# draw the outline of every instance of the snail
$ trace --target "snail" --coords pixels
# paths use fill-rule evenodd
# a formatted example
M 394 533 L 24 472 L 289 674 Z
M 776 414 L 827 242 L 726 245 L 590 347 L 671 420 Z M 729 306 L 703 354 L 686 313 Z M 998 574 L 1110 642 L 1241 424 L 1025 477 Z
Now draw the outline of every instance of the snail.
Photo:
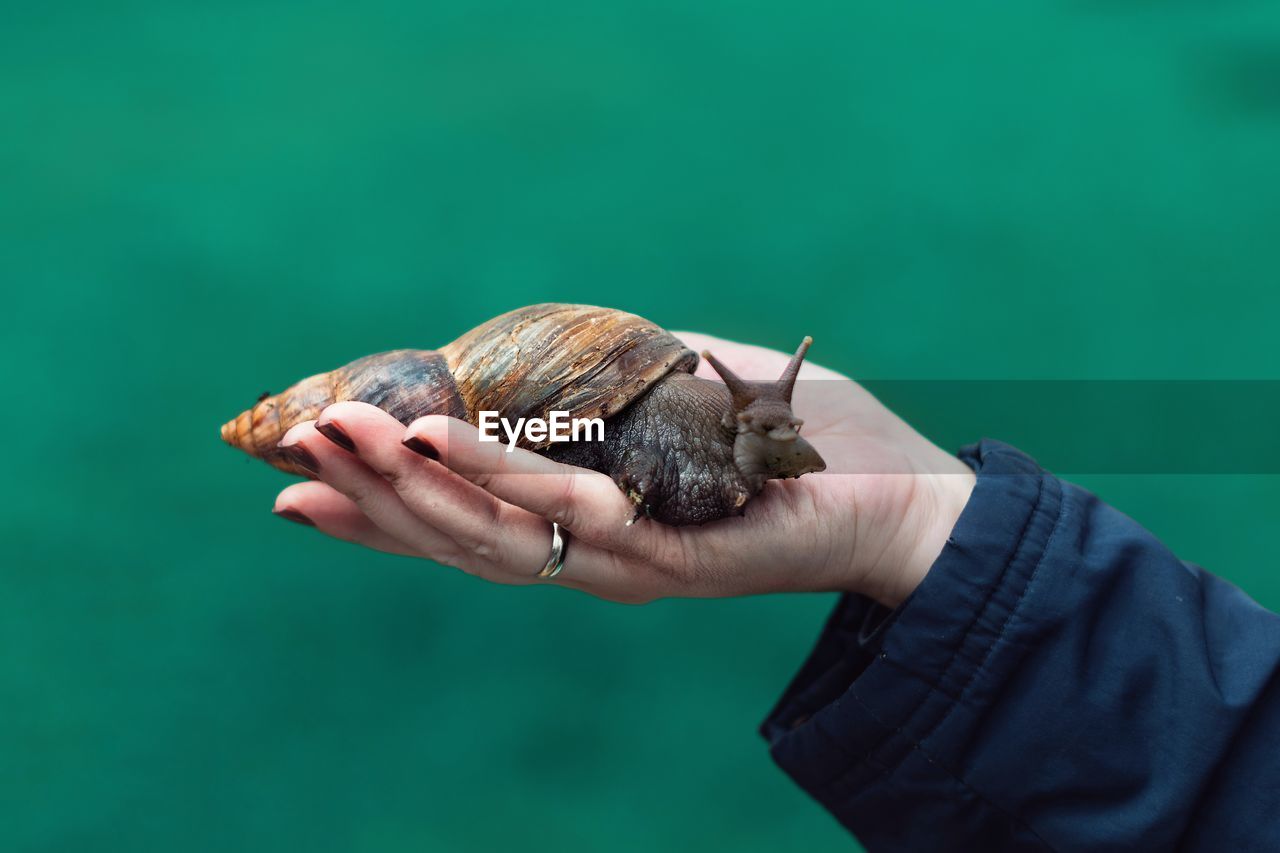
M 353 400 L 374 404 L 405 424 L 427 414 L 442 414 L 476 423 L 481 412 L 496 413 L 508 421 L 563 412 L 574 418 L 600 418 L 604 424 L 603 440 L 567 442 L 534 441 L 525 433 L 516 443 L 550 458 L 608 474 L 635 505 L 636 513 L 670 525 L 700 524 L 742 513 L 767 480 L 797 477 L 826 468 L 815 448 L 798 434 L 802 423 L 791 410 L 792 390 L 812 338 L 806 337 L 779 379 L 773 382 L 744 381 L 708 352 L 702 353 L 724 383 L 693 376 L 699 357 L 677 338 L 649 321 L 622 311 L 583 305 L 541 304 L 510 311 L 483 324 L 438 350 L 398 350 L 364 357 L 332 371 L 304 379 L 278 395 L 267 395 L 221 428 L 222 440 L 284 471 L 307 476 L 276 444 L 292 425 L 315 418 L 334 402 Z

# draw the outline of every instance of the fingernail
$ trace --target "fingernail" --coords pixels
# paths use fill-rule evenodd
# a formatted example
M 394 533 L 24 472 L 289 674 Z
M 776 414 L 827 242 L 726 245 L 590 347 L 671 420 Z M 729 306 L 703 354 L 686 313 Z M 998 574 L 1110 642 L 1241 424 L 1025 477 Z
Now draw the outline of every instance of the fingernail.
M 320 465 L 317 459 L 306 447 L 299 443 L 280 448 L 294 464 L 313 475 L 318 475 Z
M 405 447 L 418 454 L 431 460 L 439 460 L 439 454 L 435 447 L 427 441 L 411 435 L 402 442 Z
M 290 508 L 274 509 L 273 513 L 278 516 L 302 525 L 315 527 L 315 523 L 305 515 L 295 509 Z
M 355 444 L 349 436 L 335 423 L 330 422 L 323 424 L 317 424 L 316 429 L 333 443 L 345 450 L 352 453 L 356 453 L 356 448 Z

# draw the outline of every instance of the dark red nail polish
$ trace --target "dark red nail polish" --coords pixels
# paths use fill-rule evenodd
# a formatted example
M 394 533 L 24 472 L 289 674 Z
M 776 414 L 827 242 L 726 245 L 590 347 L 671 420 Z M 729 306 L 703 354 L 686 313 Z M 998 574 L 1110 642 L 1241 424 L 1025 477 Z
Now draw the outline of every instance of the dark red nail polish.
M 284 508 L 273 511 L 275 515 L 300 524 L 314 527 L 315 523 L 303 513 L 291 508 Z
M 320 465 L 316 457 L 304 446 L 300 444 L 294 444 L 281 448 L 285 455 L 299 467 L 313 475 L 318 475 Z
M 402 442 L 405 447 L 418 454 L 431 460 L 439 460 L 439 453 L 433 445 L 424 440 L 414 436 L 410 436 Z
M 335 423 L 317 424 L 316 428 L 319 433 L 323 435 L 336 445 L 351 453 L 356 453 L 356 448 L 355 444 L 349 436 Z

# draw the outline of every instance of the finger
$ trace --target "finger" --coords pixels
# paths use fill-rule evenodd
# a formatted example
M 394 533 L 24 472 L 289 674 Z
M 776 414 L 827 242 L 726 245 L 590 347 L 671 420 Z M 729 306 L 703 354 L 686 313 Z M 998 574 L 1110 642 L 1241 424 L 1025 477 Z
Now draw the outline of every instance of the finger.
M 427 556 L 387 533 L 371 521 L 353 501 L 327 484 L 319 481 L 310 481 L 289 486 L 277 496 L 273 510 L 275 514 L 311 526 L 332 537 L 385 552 L 421 558 Z
M 553 461 L 532 452 L 517 448 L 512 450 L 494 441 L 480 441 L 479 430 L 464 422 L 441 416 L 428 416 L 412 423 L 405 433 L 409 438 L 435 448 L 443 465 L 498 498 L 571 530 L 577 538 L 630 554 L 650 531 L 626 525 L 635 516 L 635 505 L 625 497 L 610 478 L 600 473 Z
M 283 490 L 277 498 L 274 511 L 278 514 L 311 526 L 333 537 L 385 552 L 414 557 L 432 559 L 431 554 L 424 554 L 389 535 L 370 520 L 352 500 L 324 482 L 310 481 L 292 485 Z M 623 578 L 622 573 L 612 566 L 608 555 L 598 553 L 593 549 L 576 547 L 576 543 L 567 551 L 565 563 L 559 575 L 553 580 L 556 584 L 614 600 L 638 603 L 652 599 L 657 592 L 647 593 L 639 588 L 632 589 L 617 581 L 600 586 L 601 578 Z M 526 572 L 528 582 L 539 581 L 535 572 Z M 597 583 L 588 583 L 583 576 L 596 577 Z M 549 553 L 551 538 L 548 530 L 546 545 Z M 603 568 L 590 564 L 601 563 Z
M 309 421 L 295 425 L 285 435 L 279 444 L 299 465 L 312 471 L 313 475 L 350 499 L 371 522 L 391 537 L 435 561 L 470 571 L 474 568 L 468 554 L 456 542 L 414 514 L 403 502 L 388 482 L 353 455 L 316 431 L 315 422 Z
M 536 576 L 548 559 L 552 538 L 550 525 L 543 518 L 502 500 L 433 460 L 404 446 L 405 427 L 385 412 L 364 403 L 344 402 L 325 408 L 317 422 L 317 429 L 351 447 L 361 462 L 397 495 L 401 503 L 424 523 L 453 541 L 466 555 L 471 572 L 491 580 L 509 583 L 530 583 L 542 580 Z M 560 578 L 568 585 L 583 584 L 597 587 L 616 582 L 618 572 L 611 556 L 582 542 L 574 542 Z

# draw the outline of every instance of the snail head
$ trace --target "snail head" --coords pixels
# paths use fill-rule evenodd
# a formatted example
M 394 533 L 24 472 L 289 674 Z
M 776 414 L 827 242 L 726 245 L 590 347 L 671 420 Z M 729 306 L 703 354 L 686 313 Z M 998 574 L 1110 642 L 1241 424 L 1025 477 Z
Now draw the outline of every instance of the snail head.
M 724 426 L 736 432 L 734 448 L 735 461 L 739 469 L 748 476 L 770 479 L 796 477 L 806 473 L 825 470 L 825 464 L 814 448 L 798 434 L 804 421 L 795 416 L 790 404 L 797 374 L 813 339 L 806 336 L 779 379 L 773 382 L 746 381 L 740 378 L 708 351 L 703 356 L 724 381 L 731 395 L 731 410 L 725 413 Z

